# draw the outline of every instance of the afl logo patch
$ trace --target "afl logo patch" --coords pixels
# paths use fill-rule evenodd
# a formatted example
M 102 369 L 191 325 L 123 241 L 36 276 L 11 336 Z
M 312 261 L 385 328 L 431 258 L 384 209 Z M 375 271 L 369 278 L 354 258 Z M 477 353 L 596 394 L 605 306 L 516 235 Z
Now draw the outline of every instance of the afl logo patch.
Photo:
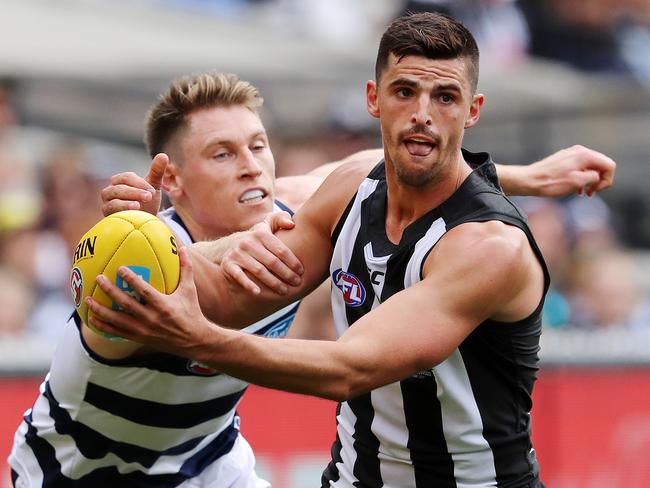
M 343 292 L 343 299 L 347 306 L 354 307 L 360 306 L 365 302 L 366 293 L 365 289 L 360 280 L 356 276 L 341 269 L 337 269 L 332 275 L 332 279 L 335 286 Z
M 187 370 L 191 373 L 202 376 L 215 376 L 220 373 L 215 369 L 205 365 L 197 361 L 189 360 L 187 363 Z
M 75 307 L 79 307 L 81 305 L 83 294 L 83 278 L 80 269 L 76 267 L 74 267 L 71 272 L 70 283 L 70 288 Z

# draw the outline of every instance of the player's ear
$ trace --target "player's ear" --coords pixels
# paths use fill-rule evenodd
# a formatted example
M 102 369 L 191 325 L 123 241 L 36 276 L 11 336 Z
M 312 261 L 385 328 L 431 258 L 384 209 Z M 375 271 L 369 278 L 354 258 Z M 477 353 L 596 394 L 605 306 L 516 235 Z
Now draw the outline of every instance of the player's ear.
M 162 187 L 173 200 L 178 198 L 182 192 L 182 178 L 179 173 L 179 169 L 177 165 L 170 160 L 170 163 L 166 166 L 162 181 Z
M 478 121 L 480 117 L 480 112 L 484 102 L 484 95 L 479 93 L 479 94 L 474 95 L 465 123 L 464 127 L 467 129 L 473 127 Z
M 366 85 L 367 105 L 367 109 L 370 115 L 378 119 L 380 113 L 378 104 L 377 95 L 377 83 L 373 80 L 368 80 Z

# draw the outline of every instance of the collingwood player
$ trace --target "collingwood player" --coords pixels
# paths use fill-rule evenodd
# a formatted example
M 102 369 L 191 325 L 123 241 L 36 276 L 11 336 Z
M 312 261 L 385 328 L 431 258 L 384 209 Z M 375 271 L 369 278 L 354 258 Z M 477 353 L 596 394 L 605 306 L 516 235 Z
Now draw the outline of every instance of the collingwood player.
M 90 299 L 86 300 L 98 317 L 90 320 L 99 329 L 193 359 L 231 375 L 263 386 L 340 400 L 331 461 L 321 478 L 323 487 L 388 486 L 398 487 L 475 486 L 542 487 L 530 432 L 531 396 L 537 368 L 542 306 L 549 279 L 543 259 L 521 212 L 502 194 L 490 155 L 462 150 L 463 133 L 477 123 L 485 97 L 477 92 L 478 47 L 466 27 L 443 15 L 424 12 L 395 20 L 381 38 L 376 66 L 376 81 L 367 82 L 368 112 L 380 121 L 385 159 L 378 164 L 363 162 L 337 168 L 295 216 L 295 229 L 276 234 L 305 266 L 301 284 L 282 297 L 244 277 L 247 266 L 236 254 L 226 254 L 220 268 L 189 249 L 181 249 L 182 275 L 180 287 L 171 297 L 159 293 L 126 268 L 119 273 L 147 302 L 141 305 L 99 276 L 99 286 L 129 313 L 115 312 Z M 207 320 L 202 311 L 215 322 L 237 328 L 310 292 L 328 276 L 332 285 L 332 307 L 339 337 L 337 341 L 272 340 L 220 327 Z M 241 280 L 257 297 L 231 285 Z

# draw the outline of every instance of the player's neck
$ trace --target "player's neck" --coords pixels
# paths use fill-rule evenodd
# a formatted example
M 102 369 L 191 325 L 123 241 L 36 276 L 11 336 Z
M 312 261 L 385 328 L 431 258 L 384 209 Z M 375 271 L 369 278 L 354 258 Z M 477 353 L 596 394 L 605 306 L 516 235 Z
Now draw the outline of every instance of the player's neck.
M 431 210 L 437 207 L 445 201 L 453 194 L 472 171 L 461 156 L 460 160 L 451 164 L 450 168 L 429 184 L 421 186 L 412 186 L 399 181 L 395 176 L 387 172 L 387 180 L 388 192 L 386 218 L 385 226 L 387 235 L 392 242 L 399 243 L 403 232 L 409 225 Z
M 187 231 L 194 242 L 216 240 L 229 234 L 226 232 L 221 232 L 214 229 L 207 228 L 196 221 L 184 207 L 180 205 L 175 205 L 175 209 L 177 214 L 180 218 Z

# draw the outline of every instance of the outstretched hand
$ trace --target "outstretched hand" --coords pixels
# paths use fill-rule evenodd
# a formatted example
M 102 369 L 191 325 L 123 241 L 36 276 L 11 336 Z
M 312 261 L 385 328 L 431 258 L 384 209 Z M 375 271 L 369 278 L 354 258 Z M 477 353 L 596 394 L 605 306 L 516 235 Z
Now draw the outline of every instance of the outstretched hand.
M 552 154 L 541 160 L 529 166 L 533 178 L 539 182 L 539 196 L 554 197 L 564 196 L 573 193 L 590 196 L 611 186 L 614 181 L 616 163 L 610 158 L 599 152 L 580 145 L 575 145 Z
M 221 264 L 225 277 L 232 283 L 245 289 L 253 294 L 258 294 L 262 291 L 258 285 L 251 277 L 255 278 L 261 284 L 281 295 L 286 295 L 289 291 L 288 286 L 297 286 L 301 284 L 304 269 L 300 261 L 286 245 L 273 234 L 277 231 L 283 229 L 287 230 L 294 227 L 294 223 L 289 214 L 285 212 L 277 212 L 268 215 L 264 221 L 253 226 L 249 231 L 240 233 L 235 244 L 229 250 L 224 253 Z
M 101 191 L 102 205 L 102 211 L 105 216 L 124 210 L 141 210 L 155 215 L 159 210 L 161 202 L 161 189 L 163 176 L 166 168 L 169 163 L 168 155 L 159 152 L 153 159 L 148 174 L 143 178 L 132 172 L 119 173 L 111 177 L 110 184 Z
M 107 277 L 100 275 L 96 279 L 99 286 L 123 311 L 113 310 L 101 304 L 90 297 L 86 297 L 86 302 L 93 314 L 89 318 L 90 325 L 104 332 L 181 356 L 190 357 L 193 350 L 204 342 L 204 336 L 216 327 L 202 315 L 193 276 L 192 264 L 187 249 L 181 246 L 179 253 L 181 268 L 181 279 L 175 292 L 170 295 L 166 295 L 158 291 L 127 267 L 120 267 L 118 273 L 142 299 L 144 304 L 115 286 Z

